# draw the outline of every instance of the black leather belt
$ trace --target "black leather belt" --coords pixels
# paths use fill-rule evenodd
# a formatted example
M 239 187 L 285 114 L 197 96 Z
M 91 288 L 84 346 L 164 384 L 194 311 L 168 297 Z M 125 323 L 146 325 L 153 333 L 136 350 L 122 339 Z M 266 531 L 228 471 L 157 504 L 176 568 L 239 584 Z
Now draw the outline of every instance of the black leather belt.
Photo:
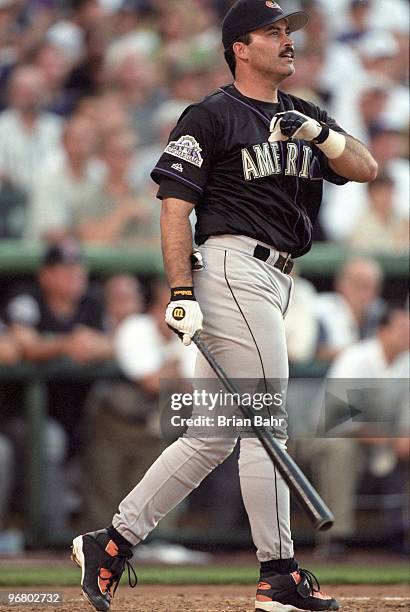
M 291 254 L 286 257 L 280 254 L 279 255 L 273 266 L 278 269 L 285 274 L 290 274 L 294 266 L 294 263 L 291 258 Z M 258 259 L 262 261 L 267 261 L 271 255 L 271 250 L 268 248 L 261 245 L 257 245 L 254 250 L 253 256 Z

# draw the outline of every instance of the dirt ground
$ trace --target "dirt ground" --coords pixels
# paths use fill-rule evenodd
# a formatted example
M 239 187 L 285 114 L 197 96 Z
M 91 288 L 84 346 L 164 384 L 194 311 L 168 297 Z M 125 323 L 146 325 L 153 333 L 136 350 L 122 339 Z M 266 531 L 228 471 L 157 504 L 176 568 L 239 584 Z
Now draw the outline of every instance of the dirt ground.
M 254 588 L 247 586 L 146 586 L 142 585 L 133 590 L 123 587 L 117 593 L 111 609 L 114 612 L 253 612 L 253 607 Z M 93 609 L 83 598 L 78 587 L 56 589 L 0 589 L 0 611 L 5 612 L 46 612 L 54 610 L 58 612 L 88 612 Z M 404 585 L 399 586 L 348 586 L 326 587 L 326 591 L 337 597 L 344 612 L 410 611 L 410 588 Z M 23 593 L 58 592 L 62 595 L 62 603 L 57 606 L 40 604 L 36 605 L 30 604 L 10 606 L 6 604 L 8 593 Z

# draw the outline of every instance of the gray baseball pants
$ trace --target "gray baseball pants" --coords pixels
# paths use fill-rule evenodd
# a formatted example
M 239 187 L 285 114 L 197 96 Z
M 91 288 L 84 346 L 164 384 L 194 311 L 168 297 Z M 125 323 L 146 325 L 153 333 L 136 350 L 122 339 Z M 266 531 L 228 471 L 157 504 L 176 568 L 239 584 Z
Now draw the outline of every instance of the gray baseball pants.
M 206 268 L 194 273 L 195 293 L 204 315 L 203 337 L 216 359 L 230 377 L 237 379 L 278 379 L 285 381 L 288 377 L 288 362 L 283 319 L 289 306 L 293 280 L 273 266 L 278 256 L 276 251 L 271 250 L 271 255 L 265 263 L 253 256 L 255 245 L 269 246 L 247 237 L 224 235 L 210 238 L 200 248 Z M 114 527 L 129 541 L 136 544 L 144 540 L 161 519 L 199 485 L 204 478 L 232 452 L 237 440 L 227 437 L 199 437 L 188 430 L 187 434 L 168 447 L 149 469 L 143 478 L 121 503 L 113 521 Z M 290 505 L 288 488 L 259 441 L 253 437 L 241 437 L 239 467 L 241 490 L 259 561 L 293 557 L 293 545 L 290 529 Z M 195 379 L 213 379 L 215 375 L 201 355 L 197 357 Z

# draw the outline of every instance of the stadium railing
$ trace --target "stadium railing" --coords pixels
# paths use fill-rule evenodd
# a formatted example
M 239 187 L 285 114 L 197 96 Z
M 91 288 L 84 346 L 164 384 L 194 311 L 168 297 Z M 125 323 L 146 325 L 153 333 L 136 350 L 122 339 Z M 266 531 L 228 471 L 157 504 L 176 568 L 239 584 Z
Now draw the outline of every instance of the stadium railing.
M 160 274 L 163 270 L 161 252 L 157 249 L 142 247 L 122 247 L 86 246 L 84 249 L 85 259 L 89 267 L 90 272 L 97 275 L 106 276 L 117 273 L 125 273 Z M 17 241 L 1 240 L 0 245 L 0 276 L 14 276 L 32 274 L 36 271 L 40 263 L 43 246 L 38 243 L 34 244 Z M 332 276 L 345 259 L 358 253 L 332 243 L 315 243 L 313 249 L 297 262 L 301 274 Z M 409 272 L 409 263 L 408 254 L 394 255 L 380 253 L 373 256 L 379 262 L 386 276 L 391 277 L 406 277 Z

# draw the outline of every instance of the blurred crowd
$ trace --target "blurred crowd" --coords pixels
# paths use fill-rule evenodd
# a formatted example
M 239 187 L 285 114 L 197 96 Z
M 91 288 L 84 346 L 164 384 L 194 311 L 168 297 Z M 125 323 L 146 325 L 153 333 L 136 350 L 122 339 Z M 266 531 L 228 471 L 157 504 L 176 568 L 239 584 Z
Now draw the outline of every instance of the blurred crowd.
M 143 285 L 132 275 L 118 274 L 101 283 L 90 282 L 86 265 L 78 245 L 69 238 L 62 242 L 46 247 L 35 281 L 15 288 L 3 309 L 3 319 L 0 324 L 0 366 L 12 366 L 23 362 L 45 366 L 51 363 L 72 366 L 74 378 L 49 375 L 45 386 L 46 417 L 41 442 L 44 465 L 43 513 L 50 537 L 62 538 L 69 528 L 68 517 L 83 512 L 85 521 L 107 522 L 118 502 L 143 474 L 161 451 L 163 446 L 158 409 L 160 391 L 166 393 L 167 380 L 175 392 L 184 388 L 184 380 L 192 378 L 195 358 L 194 349 L 186 348 L 165 323 L 164 314 L 169 298 L 169 289 L 165 280 L 158 277 Z M 24 408 L 24 388 L 11 377 L 0 385 L 1 422 L 0 427 L 0 553 L 2 548 L 1 531 L 7 504 L 11 500 L 14 513 L 24 513 L 27 508 L 27 448 L 30 439 Z M 84 378 L 80 373 L 95 366 Z M 105 365 L 110 371 L 98 372 Z
M 107 382 L 48 382 L 47 387 L 47 424 L 44 433 L 47 502 L 44 509 L 51 532 L 56 535 L 68 527 L 68 518 L 80 511 L 85 529 L 109 521 L 118 502 L 162 449 L 157 408 L 161 379 L 173 380 L 177 386 L 192 374 L 194 351 L 185 350 L 162 321 L 169 293 L 165 281 L 159 278 L 141 284 L 135 276 L 120 274 L 97 284 L 90 281 L 79 245 L 96 244 L 159 248 L 159 204 L 149 174 L 166 143 L 170 131 L 185 107 L 231 79 L 220 45 L 220 22 L 233 0 L 0 0 L 0 239 L 36 242 L 45 241 L 44 254 L 35 280 L 25 286 L 13 282 L 0 304 L 0 366 L 66 360 L 80 366 L 116 362 L 123 378 Z M 294 34 L 297 73 L 283 84 L 283 89 L 323 106 L 348 131 L 368 144 L 380 167 L 379 177 L 369 185 L 352 183 L 342 187 L 327 186 L 315 240 L 340 243 L 351 254 L 335 276 L 333 290 L 322 292 L 296 272 L 294 296 L 286 321 L 290 363 L 298 365 L 320 360 L 330 366 L 329 377 L 355 377 L 345 363 L 364 363 L 367 369 L 355 376 L 408 378 L 409 324 L 404 302 L 390 306 L 383 298 L 383 274 L 372 253 L 403 254 L 409 249 L 409 112 L 408 91 L 409 3 L 405 0 L 368 0 L 305 0 L 301 3 L 311 16 L 307 28 Z M 373 474 L 384 460 L 383 482 L 374 485 L 387 495 L 384 483 L 394 482 L 401 495 L 405 491 L 409 444 L 401 437 L 389 441 L 339 440 L 337 446 L 298 451 L 303 461 L 324 467 L 314 476 L 332 506 L 339 493 L 328 485 L 344 486 L 346 506 L 339 509 L 337 538 L 347 541 L 354 531 L 354 498 L 360 476 Z M 0 536 L 10 509 L 18 514 L 24 507 L 24 456 L 27 432 L 22 411 L 22 389 L 10 383 L 1 385 L 0 464 Z M 234 484 L 236 466 L 233 460 L 220 477 L 218 470 L 207 485 L 217 490 L 212 507 L 215 513 L 229 481 L 232 508 L 223 507 L 228 529 L 242 523 L 239 486 Z M 206 506 L 207 494 L 192 503 L 192 513 Z M 397 532 L 403 532 L 403 525 L 395 514 Z
M 116 245 L 119 241 L 158 247 L 158 207 L 149 173 L 165 145 L 169 132 L 184 108 L 216 87 L 231 80 L 220 45 L 220 22 L 233 0 L 72 0 L 0 0 L 0 238 L 59 240 L 69 234 L 86 242 Z M 346 129 L 369 145 L 380 167 L 380 178 L 371 185 L 350 184 L 342 188 L 328 187 L 316 239 L 336 241 L 370 251 L 401 252 L 408 247 L 409 156 L 408 53 L 409 4 L 404 0 L 389 0 L 388 10 L 376 0 L 302 0 L 311 17 L 307 27 L 293 36 L 297 54 L 297 73 L 283 84 L 283 89 L 324 106 Z

